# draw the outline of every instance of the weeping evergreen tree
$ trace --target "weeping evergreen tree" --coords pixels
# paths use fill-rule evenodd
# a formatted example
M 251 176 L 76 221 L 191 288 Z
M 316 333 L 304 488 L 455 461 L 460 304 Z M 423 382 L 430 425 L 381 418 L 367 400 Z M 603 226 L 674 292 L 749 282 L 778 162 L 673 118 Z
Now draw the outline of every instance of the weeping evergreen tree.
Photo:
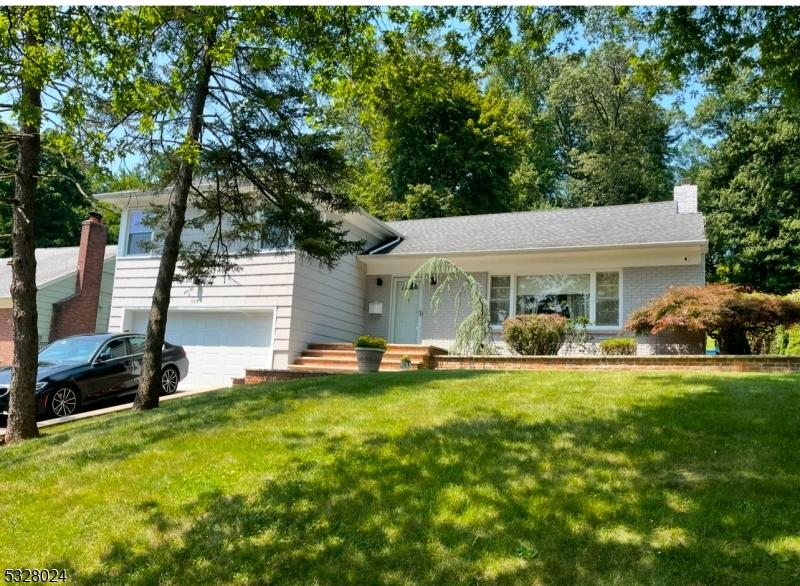
M 434 257 L 429 259 L 413 272 L 404 286 L 405 295 L 410 297 L 411 291 L 420 287 L 422 283 L 432 282 L 436 283 L 431 299 L 431 310 L 437 311 L 444 294 L 453 294 L 457 324 L 463 300 L 468 301 L 472 310 L 458 325 L 454 342 L 451 348 L 452 354 L 465 355 L 486 355 L 495 353 L 495 347 L 491 335 L 489 305 L 478 282 L 456 264 L 446 259 Z

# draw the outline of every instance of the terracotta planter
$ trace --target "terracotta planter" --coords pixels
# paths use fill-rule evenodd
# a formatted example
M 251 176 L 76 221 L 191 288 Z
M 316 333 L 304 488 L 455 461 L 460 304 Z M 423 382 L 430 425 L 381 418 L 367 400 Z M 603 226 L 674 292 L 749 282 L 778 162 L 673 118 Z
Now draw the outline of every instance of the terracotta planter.
M 355 348 L 358 365 L 358 371 L 361 373 L 367 373 L 378 372 L 385 350 L 374 348 Z

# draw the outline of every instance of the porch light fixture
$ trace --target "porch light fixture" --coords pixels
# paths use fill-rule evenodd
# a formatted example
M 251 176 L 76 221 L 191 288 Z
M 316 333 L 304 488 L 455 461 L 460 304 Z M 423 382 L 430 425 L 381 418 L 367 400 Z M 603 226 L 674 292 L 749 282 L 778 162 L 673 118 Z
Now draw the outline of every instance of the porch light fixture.
M 381 287 L 383 285 L 383 281 L 382 278 L 378 277 L 376 282 L 378 287 Z

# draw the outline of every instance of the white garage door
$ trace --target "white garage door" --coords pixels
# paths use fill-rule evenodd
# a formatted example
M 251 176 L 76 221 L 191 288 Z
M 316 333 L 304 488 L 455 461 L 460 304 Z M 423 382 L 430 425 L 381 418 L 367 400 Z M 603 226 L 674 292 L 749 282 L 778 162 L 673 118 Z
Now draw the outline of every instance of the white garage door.
M 270 312 L 251 313 L 214 311 L 188 311 L 174 310 L 169 313 L 165 338 L 168 342 L 181 345 L 185 348 L 189 361 L 189 372 L 187 378 L 182 381 L 179 388 L 183 390 L 225 386 L 230 386 L 232 377 L 243 377 L 247 368 L 271 368 L 273 318 Z M 148 312 L 138 311 L 133 316 L 131 331 L 141 333 L 146 331 Z

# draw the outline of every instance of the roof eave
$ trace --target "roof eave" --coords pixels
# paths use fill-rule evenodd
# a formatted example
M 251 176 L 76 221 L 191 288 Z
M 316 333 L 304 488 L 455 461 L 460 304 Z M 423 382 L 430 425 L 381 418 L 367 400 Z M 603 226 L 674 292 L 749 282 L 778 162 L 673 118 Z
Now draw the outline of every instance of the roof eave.
M 514 249 L 497 249 L 454 251 L 434 251 L 407 253 L 397 253 L 391 252 L 383 254 L 363 254 L 358 257 L 372 260 L 383 258 L 402 258 L 429 257 L 433 255 L 454 256 L 479 256 L 499 254 L 523 254 L 542 253 L 575 252 L 606 250 L 624 250 L 640 248 L 670 248 L 688 246 L 702 246 L 704 253 L 708 251 L 708 239 L 700 240 L 656 242 L 621 244 L 555 247 L 522 248 Z
M 37 291 L 58 281 L 72 277 L 73 278 L 77 277 L 78 271 L 77 266 L 76 268 L 66 273 L 50 278 L 47 280 L 36 284 Z M 113 253 L 104 255 L 103 264 L 112 260 L 116 260 L 117 254 L 115 250 Z M 11 299 L 10 295 L 0 296 L 0 300 Z
M 113 201 L 128 200 L 136 198 L 153 199 L 170 195 L 172 191 L 171 187 L 151 190 L 129 190 L 96 194 L 95 198 L 102 201 Z M 364 218 L 383 232 L 396 237 L 405 237 L 402 233 L 397 230 L 368 212 L 363 208 L 359 206 L 353 213 Z M 197 189 L 201 189 L 207 184 L 201 184 Z

